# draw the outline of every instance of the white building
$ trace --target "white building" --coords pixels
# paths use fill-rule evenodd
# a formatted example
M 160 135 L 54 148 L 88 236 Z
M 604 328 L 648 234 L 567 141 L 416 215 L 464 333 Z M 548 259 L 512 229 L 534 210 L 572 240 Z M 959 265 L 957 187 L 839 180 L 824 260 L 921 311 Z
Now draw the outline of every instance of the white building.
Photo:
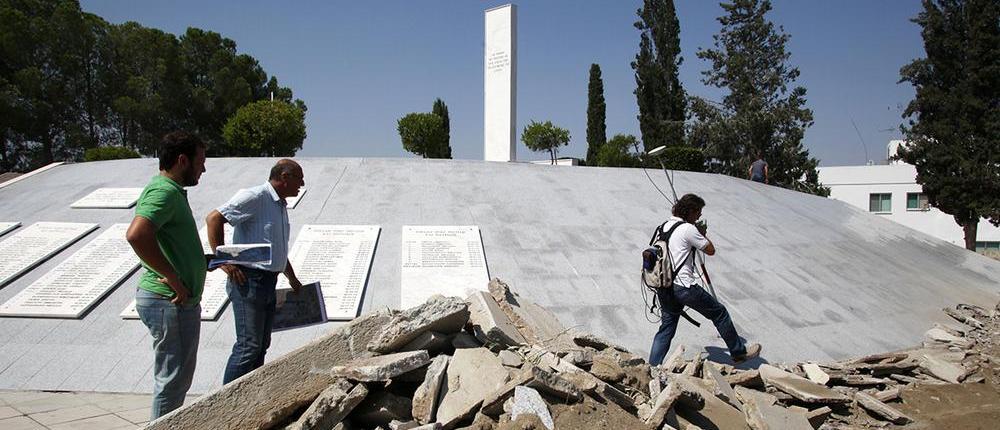
M 883 165 L 819 167 L 819 181 L 831 190 L 830 197 L 846 202 L 862 209 L 960 246 L 964 246 L 964 237 L 962 229 L 954 220 L 952 216 L 928 205 L 926 197 L 922 192 L 922 187 L 915 182 L 916 170 L 914 166 L 898 161 L 891 161 Z M 977 250 L 1000 250 L 1000 228 L 995 227 L 984 219 L 979 223 L 977 235 Z M 903 140 L 892 140 L 887 147 L 887 160 L 891 160 L 899 146 L 904 144 Z

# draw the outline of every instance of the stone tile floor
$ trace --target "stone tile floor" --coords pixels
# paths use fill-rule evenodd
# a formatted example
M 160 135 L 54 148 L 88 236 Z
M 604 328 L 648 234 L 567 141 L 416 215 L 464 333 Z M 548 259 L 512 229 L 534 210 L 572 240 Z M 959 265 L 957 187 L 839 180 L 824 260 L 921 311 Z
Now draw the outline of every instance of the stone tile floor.
M 94 430 L 131 429 L 143 427 L 149 419 L 151 395 L 81 392 L 14 391 L 0 390 L 0 430 L 33 430 L 37 429 L 66 430 Z M 197 396 L 188 396 L 186 403 L 193 401 Z

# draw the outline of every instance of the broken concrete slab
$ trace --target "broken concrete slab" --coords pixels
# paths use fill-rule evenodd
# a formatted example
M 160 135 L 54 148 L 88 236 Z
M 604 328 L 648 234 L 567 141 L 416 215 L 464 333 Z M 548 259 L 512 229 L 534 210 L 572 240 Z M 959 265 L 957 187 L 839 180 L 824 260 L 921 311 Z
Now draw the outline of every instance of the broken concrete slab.
M 727 382 L 734 386 L 741 386 L 753 388 L 763 388 L 764 386 L 758 370 L 754 369 L 740 372 L 728 375 L 726 377 Z
M 387 427 L 392 420 L 403 421 L 408 421 L 412 419 L 411 413 L 412 407 L 411 399 L 388 391 L 375 391 L 361 402 L 349 415 L 351 422 L 364 428 Z
M 832 412 L 831 408 L 827 406 L 824 406 L 819 408 L 811 410 L 806 413 L 806 417 L 814 429 L 818 429 L 830 416 Z
M 983 323 L 972 317 L 954 309 L 950 308 L 944 308 L 943 311 L 950 316 L 956 320 L 969 326 L 974 328 L 981 329 L 984 327 Z
M 931 375 L 944 381 L 957 384 L 961 382 L 966 377 L 968 373 L 967 369 L 959 365 L 948 362 L 929 354 L 924 354 L 920 363 L 920 367 Z
M 345 378 L 360 382 L 388 381 L 393 378 L 426 365 L 431 361 L 426 350 L 403 352 L 354 360 L 343 365 L 333 367 L 330 371 L 330 375 L 335 378 Z
M 400 351 L 410 351 L 425 350 L 429 353 L 433 353 L 441 351 L 450 345 L 449 339 L 449 335 L 433 331 L 427 331 L 418 335 L 416 338 L 400 348 Z
M 706 361 L 703 365 L 703 373 L 706 379 L 714 388 L 715 394 L 724 400 L 728 402 L 738 409 L 742 409 L 739 401 L 734 390 L 722 375 L 720 371 L 716 367 L 714 363 Z
M 885 404 L 869 394 L 862 392 L 855 393 L 855 398 L 860 406 L 871 412 L 877 416 L 899 425 L 906 424 L 913 420 L 897 409 Z
M 475 337 L 467 333 L 463 332 L 460 332 L 453 335 L 451 339 L 451 343 L 454 349 L 459 349 L 479 348 L 483 346 Z
M 286 428 L 290 430 L 298 430 L 329 429 L 341 422 L 367 395 L 368 391 L 363 384 L 354 385 L 344 379 L 338 379 L 317 397 L 296 422 Z
M 502 350 L 498 355 L 503 365 L 510 367 L 520 368 L 523 363 L 523 360 L 521 356 L 513 351 L 507 350 Z
M 529 387 L 517 386 L 514 390 L 513 405 L 512 403 L 511 414 L 512 420 L 516 420 L 520 415 L 527 414 L 531 414 L 537 416 L 547 429 L 554 430 L 555 426 L 547 405 L 537 391 Z
M 485 344 L 494 343 L 506 346 L 512 346 L 526 344 L 525 339 L 508 317 L 501 309 L 496 300 L 488 293 L 484 291 L 475 291 L 466 300 L 469 305 L 470 316 L 469 321 L 477 338 Z
M 747 428 L 746 420 L 743 413 L 728 403 L 715 396 L 705 381 L 698 378 L 682 375 L 671 376 L 682 391 L 696 393 L 700 396 L 703 402 L 700 407 L 687 400 L 691 398 L 687 393 L 679 399 L 675 408 L 677 415 L 702 428 L 739 429 Z
M 669 413 L 673 408 L 675 402 L 679 399 L 682 394 L 682 390 L 678 385 L 676 381 L 671 381 L 657 396 L 647 417 L 640 416 L 650 428 L 657 429 L 663 425 Z M 697 393 L 692 393 L 697 396 Z
M 384 326 L 384 330 L 368 344 L 368 349 L 373 352 L 384 353 L 396 351 L 414 340 L 423 333 L 429 331 L 434 331 L 442 333 L 454 333 L 460 331 L 468 321 L 469 317 L 468 304 L 460 298 L 451 297 L 433 296 L 421 305 L 401 311 L 393 311 L 390 321 Z
M 497 417 L 506 412 L 509 412 L 509 408 L 505 409 L 504 404 L 513 397 L 514 388 L 527 383 L 533 379 L 532 373 L 527 370 L 514 370 L 511 375 L 511 379 L 504 384 L 505 385 L 485 398 L 479 412 L 491 417 Z
M 446 370 L 446 383 L 442 386 L 443 391 L 437 412 L 436 419 L 447 427 L 456 422 L 473 415 L 486 397 L 503 386 L 509 379 L 509 372 L 502 364 L 498 358 L 485 348 L 457 349 Z
M 940 328 L 933 328 L 925 332 L 925 336 L 930 339 L 937 342 L 945 343 L 957 346 L 961 348 L 969 348 L 974 345 L 972 340 L 962 337 L 956 336 Z
M 592 348 L 598 351 L 602 351 L 611 348 L 624 352 L 629 352 L 626 348 L 589 333 L 584 333 L 576 332 L 573 337 L 573 342 L 580 347 L 587 347 Z
M 551 373 L 536 366 L 531 368 L 530 372 L 532 377 L 531 381 L 524 385 L 540 390 L 564 402 L 577 402 L 582 400 L 583 396 L 581 392 L 575 385 L 556 374 Z
M 901 393 L 901 388 L 897 387 L 895 388 L 891 388 L 884 390 L 876 392 L 871 395 L 880 401 L 885 402 L 891 401 L 899 398 Z
M 442 384 L 449 361 L 451 357 L 444 355 L 439 355 L 433 359 L 427 369 L 424 380 L 416 389 L 412 399 L 412 405 L 411 414 L 413 418 L 422 424 L 427 424 L 434 421 L 437 404 Z
M 768 364 L 764 364 L 759 367 L 760 376 L 765 383 L 805 403 L 831 404 L 844 403 L 849 403 L 851 399 L 840 393 L 815 383 L 805 378 L 779 369 Z
M 802 366 L 803 370 L 806 374 L 809 380 L 821 385 L 826 385 L 830 380 L 830 375 L 823 371 L 817 364 L 813 363 L 803 363 Z
M 743 410 L 747 425 L 753 430 L 813 430 L 812 426 L 804 413 L 782 407 L 776 406 L 774 397 L 757 391 L 739 387 L 737 395 L 744 406 Z
M 683 358 L 686 350 L 686 346 L 682 344 L 676 347 L 667 357 L 665 361 L 659 366 L 668 373 L 674 373 L 683 367 L 686 363 Z
M 501 309 L 505 313 L 521 335 L 528 343 L 548 346 L 558 343 L 560 336 L 566 333 L 566 328 L 552 312 L 527 300 L 522 300 L 520 296 L 510 290 L 509 286 L 497 278 L 490 280 L 488 288 L 492 296 Z
M 616 383 L 623 380 L 625 376 L 625 372 L 619 364 L 617 356 L 607 352 L 603 351 L 593 355 L 590 373 L 603 381 L 610 383 Z

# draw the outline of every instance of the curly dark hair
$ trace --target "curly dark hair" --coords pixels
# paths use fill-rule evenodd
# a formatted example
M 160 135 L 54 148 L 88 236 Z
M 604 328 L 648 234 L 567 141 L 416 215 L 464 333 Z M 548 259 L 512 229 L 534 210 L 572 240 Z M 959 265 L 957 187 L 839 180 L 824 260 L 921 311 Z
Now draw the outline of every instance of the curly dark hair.
M 163 137 L 158 151 L 159 165 L 160 170 L 169 170 L 176 164 L 177 160 L 180 155 L 186 155 L 188 159 L 193 160 L 196 154 L 198 148 L 206 148 L 206 144 L 201 139 L 194 135 L 187 132 L 178 130 L 167 134 Z
M 672 209 L 672 214 L 682 219 L 687 220 L 691 214 L 701 209 L 705 206 L 705 201 L 700 197 L 694 194 L 685 194 L 675 203 Z

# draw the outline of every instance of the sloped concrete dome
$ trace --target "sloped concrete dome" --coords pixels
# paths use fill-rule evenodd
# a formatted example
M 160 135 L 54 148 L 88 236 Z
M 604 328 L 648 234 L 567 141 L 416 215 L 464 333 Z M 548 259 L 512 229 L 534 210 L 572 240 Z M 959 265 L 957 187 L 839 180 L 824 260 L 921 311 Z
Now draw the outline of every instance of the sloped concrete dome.
M 525 297 L 553 311 L 566 326 L 575 326 L 618 342 L 645 357 L 656 326 L 640 293 L 640 254 L 655 227 L 669 217 L 669 205 L 639 169 L 571 167 L 473 161 L 394 159 L 300 158 L 308 190 L 291 214 L 292 242 L 303 224 L 374 224 L 382 227 L 360 313 L 400 305 L 401 235 L 402 225 L 478 225 L 491 276 L 503 279 Z M 677 193 L 698 193 L 708 202 L 703 214 L 719 253 L 706 262 L 719 298 L 729 309 L 742 336 L 762 344 L 768 361 L 836 359 L 895 349 L 917 343 L 932 320 L 948 320 L 940 308 L 964 302 L 992 307 L 1000 291 L 1000 263 L 836 201 L 719 175 L 676 172 Z M 152 341 L 140 321 L 120 319 L 119 314 L 133 298 L 138 272 L 119 286 L 79 319 L 0 318 L 0 389 L 151 392 Z M 156 159 L 137 159 L 62 165 L 0 189 L 0 221 L 20 221 L 24 227 L 39 221 L 95 222 L 102 227 L 1 289 L 0 302 L 10 299 L 113 223 L 130 222 L 133 210 L 73 210 L 69 205 L 99 187 L 143 187 L 157 171 Z M 239 189 L 263 183 L 275 159 L 209 159 L 200 184 L 189 190 L 189 200 L 200 226 L 207 214 Z M 232 314 L 228 307 L 217 321 L 203 322 L 193 393 L 205 392 L 220 385 L 224 366 L 234 340 Z M 674 345 L 707 346 L 717 360 L 726 350 L 710 322 L 694 314 L 704 324 L 698 329 L 682 321 Z M 329 324 L 275 333 L 268 357 L 272 359 L 305 343 L 341 323 Z M 662 172 L 648 172 L 661 188 L 669 189 Z

